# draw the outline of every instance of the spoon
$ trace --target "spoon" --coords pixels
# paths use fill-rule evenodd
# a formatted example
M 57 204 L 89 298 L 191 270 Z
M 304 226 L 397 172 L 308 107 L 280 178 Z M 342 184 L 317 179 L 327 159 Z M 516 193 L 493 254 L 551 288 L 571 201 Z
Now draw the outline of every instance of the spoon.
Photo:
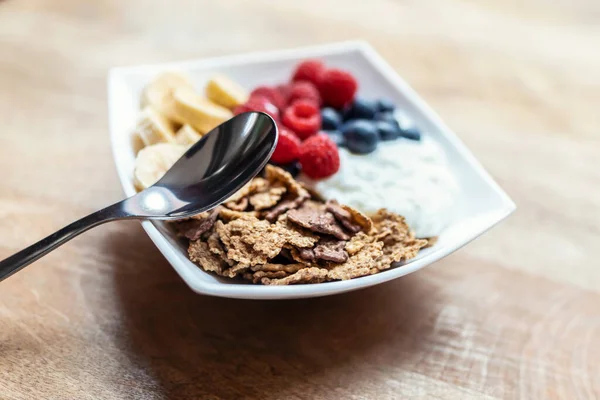
M 152 186 L 124 200 L 84 217 L 8 258 L 0 262 L 0 281 L 13 274 L 66 242 L 91 228 L 110 221 L 125 219 L 174 220 L 189 217 L 214 208 L 236 192 L 261 171 L 268 161 L 275 148 L 278 136 L 276 124 L 272 118 L 265 113 L 247 112 L 234 117 L 215 128 L 196 143 Z

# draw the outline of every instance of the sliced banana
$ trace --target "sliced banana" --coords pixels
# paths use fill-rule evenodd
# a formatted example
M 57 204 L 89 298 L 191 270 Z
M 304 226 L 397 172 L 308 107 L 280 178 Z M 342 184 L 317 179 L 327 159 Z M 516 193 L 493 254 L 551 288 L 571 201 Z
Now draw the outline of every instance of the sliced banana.
M 141 107 L 151 106 L 165 117 L 176 122 L 182 122 L 177 120 L 177 114 L 175 110 L 174 92 L 178 90 L 194 92 L 194 86 L 190 79 L 185 75 L 179 72 L 165 72 L 159 75 L 145 87 L 142 94 L 141 103 Z
M 208 99 L 221 106 L 231 109 L 246 102 L 248 99 L 248 92 L 238 84 L 226 76 L 220 74 L 212 77 L 208 82 L 205 88 L 205 92 Z
M 144 146 L 149 146 L 158 143 L 165 142 L 170 143 L 175 141 L 175 129 L 174 125 L 171 121 L 164 117 L 150 106 L 146 106 L 140 114 L 135 130 L 144 144 Z
M 189 125 L 184 125 L 179 129 L 175 135 L 175 139 L 176 143 L 184 145 L 191 145 L 196 143 L 202 136 Z
M 184 89 L 185 90 L 176 90 L 174 94 L 175 108 L 178 120 L 190 125 L 201 134 L 205 134 L 215 127 L 234 116 L 231 111 L 210 101 L 203 97 Z
M 134 184 L 138 190 L 142 190 L 151 186 L 159 180 L 166 172 L 184 153 L 188 147 L 183 145 L 170 143 L 159 143 L 148 146 L 139 151 L 135 161 L 134 178 Z

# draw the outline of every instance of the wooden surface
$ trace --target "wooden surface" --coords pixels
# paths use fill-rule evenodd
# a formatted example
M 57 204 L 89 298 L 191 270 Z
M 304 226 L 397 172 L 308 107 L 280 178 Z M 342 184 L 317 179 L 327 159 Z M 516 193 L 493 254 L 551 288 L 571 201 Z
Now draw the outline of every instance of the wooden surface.
M 150 1 L 5 0 L 0 4 L 0 257 L 5 257 L 71 221 L 121 197 L 108 140 L 105 74 L 110 66 L 158 62 L 362 38 L 369 40 L 448 122 L 519 205 L 517 213 L 477 241 L 425 270 L 374 288 L 327 298 L 293 301 L 240 301 L 196 296 L 179 279 L 137 223 L 113 223 L 88 232 L 0 285 L 0 399 L 322 399 L 475 398 L 600 398 L 600 3 L 596 0 L 451 0 L 354 2 L 335 0 L 274 1 Z

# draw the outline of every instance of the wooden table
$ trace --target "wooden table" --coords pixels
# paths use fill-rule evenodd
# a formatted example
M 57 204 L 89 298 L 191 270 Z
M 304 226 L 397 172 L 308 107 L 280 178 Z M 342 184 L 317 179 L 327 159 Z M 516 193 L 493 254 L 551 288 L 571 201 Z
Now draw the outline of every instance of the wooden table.
M 352 2 L 337 0 L 272 1 L 144 1 L 11 0 L 0 2 L 0 236 L 0 257 L 5 257 L 73 220 L 122 197 L 109 146 L 105 79 L 110 66 L 158 62 L 362 38 L 369 40 L 459 134 L 520 207 L 516 214 L 479 240 L 429 268 L 387 284 L 345 295 L 298 301 L 242 301 L 198 296 L 187 288 L 136 223 L 114 223 L 93 230 L 0 284 L 0 399 L 124 399 L 128 398 L 217 399 L 290 399 L 503 398 L 596 398 L 600 397 L 600 3 L 595 0 L 453 0 Z

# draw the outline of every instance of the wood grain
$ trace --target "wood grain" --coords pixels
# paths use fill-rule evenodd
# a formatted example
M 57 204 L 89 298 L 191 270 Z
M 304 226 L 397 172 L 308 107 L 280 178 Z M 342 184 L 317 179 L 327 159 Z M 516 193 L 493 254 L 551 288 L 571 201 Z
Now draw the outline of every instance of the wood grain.
M 226 300 L 195 295 L 183 284 L 135 222 L 103 226 L 71 242 L 0 285 L 0 399 L 326 399 L 467 398 L 600 398 L 600 135 L 600 3 L 593 0 L 452 0 L 351 2 L 335 0 L 272 1 L 141 1 L 11 0 L 0 2 L 0 197 L 0 257 L 4 257 L 73 220 L 121 197 L 108 140 L 105 78 L 110 66 L 175 60 L 362 38 L 369 40 L 448 122 L 517 202 L 518 213 L 485 236 L 433 266 L 399 280 L 359 292 L 327 298 L 279 302 Z

